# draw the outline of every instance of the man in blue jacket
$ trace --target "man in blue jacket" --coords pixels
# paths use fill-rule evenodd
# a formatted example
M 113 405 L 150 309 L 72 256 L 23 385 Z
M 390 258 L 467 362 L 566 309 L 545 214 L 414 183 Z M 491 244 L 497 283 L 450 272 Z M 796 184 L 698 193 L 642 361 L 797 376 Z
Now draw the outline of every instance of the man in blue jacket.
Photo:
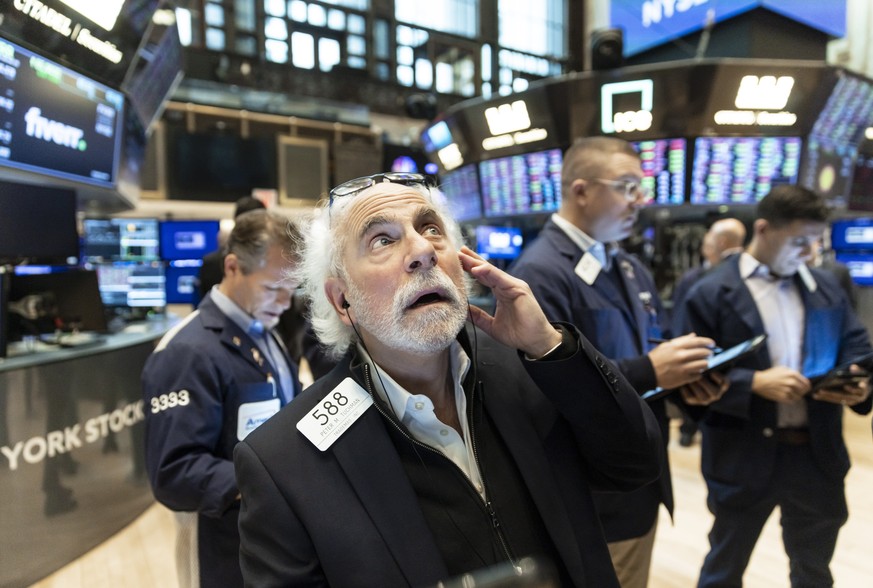
M 273 328 L 290 304 L 294 288 L 287 279 L 287 273 L 297 262 L 295 230 L 285 217 L 264 209 L 241 214 L 228 240 L 223 280 L 211 290 L 199 307 L 162 339 L 146 363 L 142 376 L 146 418 L 146 466 L 156 499 L 178 513 L 177 564 L 180 586 L 241 586 L 238 531 L 239 493 L 233 472 L 232 452 L 235 445 L 299 393 L 297 370 Z
M 562 208 L 546 222 L 538 238 L 525 251 L 509 272 L 527 281 L 549 320 L 572 322 L 605 355 L 612 359 L 640 395 L 650 390 L 679 388 L 686 403 L 699 405 L 713 401 L 724 389 L 722 382 L 700 377 L 715 342 L 707 338 L 688 335 L 657 344 L 665 335 L 666 318 L 650 272 L 633 256 L 621 250 L 615 242 L 628 238 L 633 228 L 638 208 L 645 203 L 647 193 L 640 183 L 643 175 L 639 156 L 627 142 L 613 138 L 599 137 L 578 139 L 565 153 L 562 171 Z M 666 448 L 669 437 L 668 419 L 663 398 L 649 403 L 661 426 L 663 442 L 660 451 L 664 464 L 660 479 L 631 493 L 596 493 L 595 499 L 614 565 L 623 588 L 646 588 L 659 508 L 662 502 L 672 514 L 673 500 Z
M 784 545 L 790 561 L 791 586 L 830 586 L 834 583 L 829 568 L 839 530 L 848 517 L 843 483 L 850 464 L 842 433 L 844 408 L 866 415 L 872 409 L 868 381 L 833 389 L 813 389 L 811 380 L 839 365 L 853 363 L 872 351 L 867 333 L 854 314 L 845 293 L 830 273 L 803 265 L 826 225 L 828 210 L 820 197 L 805 188 L 779 185 L 759 202 L 752 241 L 744 252 L 727 259 L 701 279 L 689 293 L 683 312 L 687 326 L 718 341 L 721 346 L 732 346 L 764 332 L 768 344 L 729 372 L 731 387 L 721 399 L 709 406 L 702 424 L 702 469 L 709 491 L 708 504 L 715 517 L 709 536 L 711 548 L 702 567 L 698 587 L 738 587 L 761 529 L 775 507 L 780 506 Z
M 461 245 L 460 230 L 447 214 L 444 200 L 416 174 L 379 174 L 349 182 L 332 190 L 330 206 L 318 211 L 306 238 L 303 285 L 310 299 L 313 327 L 322 343 L 342 358 L 337 367 L 235 448 L 235 463 L 242 496 L 240 555 L 245 583 L 252 587 L 330 586 L 334 588 L 432 586 L 443 580 L 494 565 L 518 565 L 522 557 L 537 556 L 552 563 L 561 586 L 618 587 L 591 499 L 591 489 L 630 490 L 659 475 L 659 431 L 652 413 L 625 381 L 571 324 L 549 324 L 525 283 L 495 268 Z M 493 316 L 468 303 L 465 273 L 494 292 L 496 307 Z

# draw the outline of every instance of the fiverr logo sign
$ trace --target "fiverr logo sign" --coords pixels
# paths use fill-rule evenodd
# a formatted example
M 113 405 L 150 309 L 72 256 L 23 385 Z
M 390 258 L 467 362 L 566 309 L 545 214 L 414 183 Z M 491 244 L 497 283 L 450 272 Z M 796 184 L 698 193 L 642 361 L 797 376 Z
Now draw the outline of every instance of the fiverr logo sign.
M 31 107 L 24 116 L 26 127 L 25 131 L 27 136 L 40 139 L 80 151 L 86 150 L 87 144 L 83 138 L 84 131 L 76 127 L 43 117 L 40 108 Z

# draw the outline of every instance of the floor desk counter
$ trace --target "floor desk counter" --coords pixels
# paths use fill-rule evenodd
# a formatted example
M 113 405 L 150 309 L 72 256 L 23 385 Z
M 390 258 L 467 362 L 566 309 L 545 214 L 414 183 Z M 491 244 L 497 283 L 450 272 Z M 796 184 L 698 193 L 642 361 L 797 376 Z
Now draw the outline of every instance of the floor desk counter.
M 144 408 L 140 387 L 140 371 L 159 338 L 172 326 L 173 318 L 134 323 L 121 332 L 91 340 L 83 336 L 68 340 L 65 347 L 39 340 L 9 344 L 8 357 L 0 360 L 0 587 L 25 587 L 82 555 L 130 523 L 154 502 L 145 471 L 143 454 Z

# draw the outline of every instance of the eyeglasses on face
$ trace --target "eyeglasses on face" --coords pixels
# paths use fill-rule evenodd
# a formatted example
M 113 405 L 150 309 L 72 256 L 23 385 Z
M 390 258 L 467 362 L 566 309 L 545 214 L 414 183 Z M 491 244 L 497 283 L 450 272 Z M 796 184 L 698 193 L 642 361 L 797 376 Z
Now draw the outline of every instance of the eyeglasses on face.
M 329 194 L 329 206 L 332 206 L 335 199 L 345 197 L 353 196 L 370 187 L 382 182 L 394 183 L 404 185 L 419 185 L 428 187 L 432 187 L 432 181 L 427 177 L 421 174 L 405 172 L 387 172 L 356 178 L 343 183 L 331 190 Z
M 623 193 L 625 199 L 629 202 L 635 202 L 639 200 L 646 202 L 651 198 L 651 190 L 647 187 L 642 185 L 639 181 L 631 180 L 613 180 L 598 178 L 594 178 L 590 181 L 598 182 L 609 186 Z

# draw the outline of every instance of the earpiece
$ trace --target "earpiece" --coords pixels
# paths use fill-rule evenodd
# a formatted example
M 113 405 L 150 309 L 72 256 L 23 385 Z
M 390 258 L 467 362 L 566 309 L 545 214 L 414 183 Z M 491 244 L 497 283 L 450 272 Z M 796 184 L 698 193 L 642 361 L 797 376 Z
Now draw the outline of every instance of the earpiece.
M 348 301 L 347 300 L 343 300 L 341 307 L 344 309 L 346 309 L 350 308 L 350 305 Z

